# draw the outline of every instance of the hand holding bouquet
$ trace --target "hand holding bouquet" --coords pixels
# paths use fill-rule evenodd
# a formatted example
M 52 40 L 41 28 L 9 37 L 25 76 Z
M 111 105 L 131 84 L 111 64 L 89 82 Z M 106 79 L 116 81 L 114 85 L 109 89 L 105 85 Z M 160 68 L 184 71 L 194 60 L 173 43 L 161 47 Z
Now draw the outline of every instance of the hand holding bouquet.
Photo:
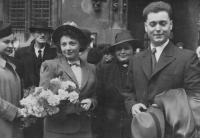
M 48 115 L 52 115 L 57 113 L 59 112 L 59 108 L 58 107 L 62 101 L 68 100 L 69 102 L 70 103 L 75 104 L 79 103 L 79 94 L 75 91 L 76 87 L 76 84 L 70 81 L 63 81 L 59 78 L 55 78 L 50 81 L 50 89 L 45 89 L 42 87 L 33 87 L 25 91 L 25 98 L 23 98 L 20 102 L 20 103 L 23 107 L 21 110 L 22 116 L 25 117 L 21 119 L 24 123 L 24 127 L 28 127 L 29 126 L 37 120 L 37 118 L 44 117 Z

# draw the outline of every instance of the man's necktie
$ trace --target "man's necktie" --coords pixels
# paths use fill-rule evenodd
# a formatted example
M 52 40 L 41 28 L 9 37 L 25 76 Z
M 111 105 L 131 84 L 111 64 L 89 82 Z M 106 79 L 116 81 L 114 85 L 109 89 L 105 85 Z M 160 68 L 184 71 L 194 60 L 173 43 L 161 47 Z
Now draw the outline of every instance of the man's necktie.
M 157 62 L 155 54 L 156 52 L 156 48 L 152 48 L 152 73 L 154 69 Z
M 40 50 L 38 50 L 39 55 L 38 56 L 39 69 L 40 69 L 42 62 L 42 51 Z

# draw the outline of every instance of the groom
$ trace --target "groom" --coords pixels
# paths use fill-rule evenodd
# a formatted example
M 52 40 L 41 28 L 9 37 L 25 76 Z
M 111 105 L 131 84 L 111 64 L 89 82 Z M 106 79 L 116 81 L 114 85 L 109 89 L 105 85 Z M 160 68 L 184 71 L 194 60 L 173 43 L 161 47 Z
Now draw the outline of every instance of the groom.
M 122 94 L 126 97 L 125 105 L 128 111 L 134 116 L 139 114 L 153 104 L 155 96 L 165 91 L 170 89 L 183 88 L 186 90 L 188 96 L 191 97 L 200 98 L 200 63 L 197 56 L 195 52 L 188 50 L 177 48 L 169 39 L 170 33 L 172 29 L 173 25 L 172 16 L 172 9 L 170 5 L 162 1 L 150 3 L 143 11 L 143 15 L 145 19 L 145 24 L 144 22 L 145 30 L 149 37 L 151 42 L 149 48 L 142 52 L 137 54 L 131 59 L 129 67 L 128 76 L 128 89 Z M 170 137 L 171 133 L 165 135 Z

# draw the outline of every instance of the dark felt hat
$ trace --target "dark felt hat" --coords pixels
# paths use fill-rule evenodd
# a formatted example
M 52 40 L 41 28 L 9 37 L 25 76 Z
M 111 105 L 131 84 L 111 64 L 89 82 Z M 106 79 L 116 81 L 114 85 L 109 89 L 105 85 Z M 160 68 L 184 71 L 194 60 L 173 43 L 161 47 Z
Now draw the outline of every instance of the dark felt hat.
M 2 38 L 8 36 L 12 34 L 12 30 L 11 25 L 10 23 L 3 23 L 3 21 L 0 21 L 0 38 Z
M 36 30 L 46 30 L 50 32 L 51 34 L 53 32 L 53 28 L 49 27 L 48 26 L 48 22 L 43 20 L 38 20 L 35 24 L 35 25 L 30 27 L 29 30 L 30 32 L 34 32 Z
M 131 128 L 133 138 L 164 138 L 165 126 L 165 122 L 164 115 L 161 109 L 160 108 L 152 107 L 152 106 L 148 108 L 146 112 L 143 112 L 135 116 L 132 121 Z
M 140 42 L 140 40 L 139 39 L 135 39 L 133 36 L 131 31 L 127 30 L 123 30 L 123 31 L 117 34 L 116 33 L 115 39 L 115 43 L 109 48 L 113 51 L 115 47 L 116 46 L 122 43 L 127 42 L 132 42 L 137 41 L 135 42 Z M 132 45 L 133 49 L 135 46 L 136 45 Z
M 88 38 L 87 36 L 82 30 L 75 26 L 69 24 L 66 24 L 62 25 L 56 28 L 52 34 L 52 41 L 57 47 L 61 47 L 59 45 L 60 38 L 63 36 L 63 32 L 67 30 L 70 30 L 76 34 L 78 34 L 83 38 L 83 42 L 82 47 L 80 50 L 80 52 L 84 51 L 87 47 L 88 42 Z

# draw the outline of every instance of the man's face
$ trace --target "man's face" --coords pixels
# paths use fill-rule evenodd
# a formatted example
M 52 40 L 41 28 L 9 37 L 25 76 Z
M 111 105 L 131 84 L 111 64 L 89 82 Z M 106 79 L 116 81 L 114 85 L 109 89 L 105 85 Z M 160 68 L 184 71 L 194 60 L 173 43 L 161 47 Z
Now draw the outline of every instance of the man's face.
M 50 36 L 50 35 L 49 31 L 45 30 L 36 30 L 32 33 L 34 38 L 35 38 L 36 42 L 40 44 L 41 43 L 46 43 L 48 40 Z
M 154 13 L 152 12 L 147 15 L 147 19 L 145 23 L 145 30 L 147 33 L 150 39 L 152 44 L 155 46 L 159 46 L 165 43 L 168 39 L 173 26 L 172 20 L 170 20 L 168 13 L 165 11 L 160 11 L 162 12 Z
M 14 37 L 12 33 L 11 35 L 10 35 L 6 37 L 0 38 L 0 56 L 6 56 L 10 55 L 13 51 L 13 47 L 14 49 L 13 45 Z
M 111 53 L 107 52 L 109 53 L 105 53 L 104 55 L 106 63 L 107 62 L 112 61 L 114 57 Z

